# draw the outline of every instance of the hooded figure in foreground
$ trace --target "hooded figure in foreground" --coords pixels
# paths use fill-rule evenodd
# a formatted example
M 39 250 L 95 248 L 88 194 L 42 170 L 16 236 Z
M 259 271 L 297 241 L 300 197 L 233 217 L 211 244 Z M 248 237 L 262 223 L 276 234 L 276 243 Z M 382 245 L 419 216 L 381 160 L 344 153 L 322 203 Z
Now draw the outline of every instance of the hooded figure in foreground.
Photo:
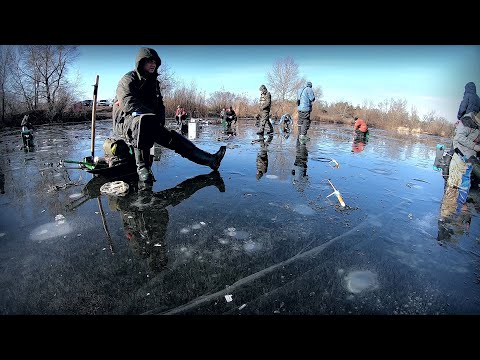
M 226 151 L 226 147 L 222 145 L 217 153 L 211 154 L 200 149 L 179 133 L 165 128 L 165 108 L 160 90 L 160 85 L 158 79 L 158 69 L 161 64 L 161 60 L 156 51 L 150 48 L 141 48 L 136 58 L 136 65 L 134 70 L 129 72 L 122 77 L 118 84 L 112 112 L 113 124 L 113 133 L 133 145 L 139 180 L 145 183 L 153 183 L 154 179 L 151 169 L 150 154 L 150 149 L 155 143 L 168 148 L 195 163 L 207 166 L 214 170 L 218 169 Z

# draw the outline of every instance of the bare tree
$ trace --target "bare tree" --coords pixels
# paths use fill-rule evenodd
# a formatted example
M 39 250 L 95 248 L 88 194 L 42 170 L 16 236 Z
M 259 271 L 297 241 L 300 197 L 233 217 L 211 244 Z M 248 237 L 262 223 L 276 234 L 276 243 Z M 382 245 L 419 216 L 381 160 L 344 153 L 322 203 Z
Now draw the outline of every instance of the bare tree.
M 277 59 L 275 62 L 272 69 L 267 74 L 267 83 L 271 92 L 273 97 L 277 100 L 283 102 L 287 100 L 294 100 L 296 96 L 296 90 L 307 81 L 303 78 L 300 78 L 299 71 L 299 65 L 290 57 Z
M 37 109 L 38 105 L 38 92 L 39 86 L 38 75 L 34 74 L 30 65 L 27 59 L 28 55 L 27 48 L 22 46 L 16 46 L 12 54 L 13 61 L 12 64 L 12 81 L 11 88 L 18 102 L 23 109 L 24 110 L 31 111 Z
M 210 94 L 208 101 L 209 106 L 211 110 L 212 110 L 216 113 L 220 113 L 221 109 L 231 105 L 233 106 L 236 96 L 235 94 L 227 91 L 222 87 L 221 90 Z
M 162 64 L 159 70 L 158 80 L 160 84 L 160 89 L 163 97 L 169 97 L 171 94 L 172 90 L 176 87 L 177 83 L 177 82 L 174 76 L 174 72 L 171 69 L 167 64 Z
M 321 86 L 315 86 L 314 85 L 313 90 L 317 104 L 319 101 L 323 96 L 323 90 Z
M 67 78 L 69 67 L 78 57 L 78 49 L 76 46 L 56 45 L 27 45 L 19 47 L 18 52 L 18 62 L 15 68 L 16 78 L 16 90 L 24 99 L 26 104 L 29 109 L 38 109 L 40 104 L 44 103 L 53 117 L 63 111 L 72 96 L 66 96 L 72 93 L 73 84 L 69 83 Z
M 181 81 L 176 82 L 178 85 L 170 91 L 169 97 L 165 97 L 164 101 L 166 109 L 167 116 L 174 116 L 177 106 L 180 105 L 190 114 L 191 114 L 195 108 L 199 113 L 204 114 L 206 111 L 205 94 L 197 90 L 197 86 L 195 82 L 192 81 L 189 86 L 186 85 Z
M 248 98 L 246 94 L 242 94 L 236 96 L 233 107 L 238 117 L 242 116 L 246 116 L 249 110 L 249 102 Z
M 12 60 L 12 48 L 8 46 L 0 46 L 0 91 L 1 119 L 2 123 L 5 123 L 5 118 L 7 98 L 7 87 L 11 71 L 10 72 Z

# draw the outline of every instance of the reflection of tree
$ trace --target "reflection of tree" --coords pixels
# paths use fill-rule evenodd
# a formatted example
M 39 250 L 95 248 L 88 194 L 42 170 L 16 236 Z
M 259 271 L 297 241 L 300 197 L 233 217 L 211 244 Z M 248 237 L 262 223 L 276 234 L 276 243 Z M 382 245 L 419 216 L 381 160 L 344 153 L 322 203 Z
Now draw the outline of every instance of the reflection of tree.
M 160 271 L 167 265 L 167 251 L 165 241 L 165 235 L 168 227 L 169 217 L 167 206 L 175 206 L 188 198 L 201 189 L 208 186 L 215 186 L 222 192 L 226 191 L 223 180 L 218 171 L 213 171 L 209 174 L 200 175 L 186 180 L 172 188 L 156 193 L 149 191 L 131 192 L 125 197 L 108 196 L 110 209 L 119 211 L 124 225 L 125 235 L 134 253 L 146 260 L 151 269 L 155 271 Z

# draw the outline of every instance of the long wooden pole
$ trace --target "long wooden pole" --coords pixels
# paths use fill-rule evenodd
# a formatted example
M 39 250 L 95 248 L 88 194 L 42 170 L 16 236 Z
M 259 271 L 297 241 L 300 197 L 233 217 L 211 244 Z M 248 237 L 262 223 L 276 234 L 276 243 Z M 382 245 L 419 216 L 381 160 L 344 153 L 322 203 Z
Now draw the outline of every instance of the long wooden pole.
M 92 163 L 94 160 L 94 156 L 95 136 L 95 125 L 96 115 L 97 95 L 98 85 L 99 79 L 99 75 L 96 75 L 96 81 L 94 86 L 93 99 L 92 115 L 91 138 L 91 151 Z

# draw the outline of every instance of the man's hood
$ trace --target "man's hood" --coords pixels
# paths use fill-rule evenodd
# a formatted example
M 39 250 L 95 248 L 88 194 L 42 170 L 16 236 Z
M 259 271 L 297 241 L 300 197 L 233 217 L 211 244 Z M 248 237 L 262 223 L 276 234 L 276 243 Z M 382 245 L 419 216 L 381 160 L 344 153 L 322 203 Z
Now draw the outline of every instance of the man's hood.
M 475 94 L 476 92 L 476 87 L 474 83 L 472 82 L 468 82 L 465 86 L 465 93 L 471 93 Z
M 154 49 L 150 48 L 140 48 L 136 58 L 136 70 L 139 74 L 144 75 L 143 66 L 145 60 L 152 58 L 156 60 L 157 66 L 155 71 L 155 75 L 158 75 L 158 68 L 159 68 L 161 64 L 161 60 L 158 54 Z

